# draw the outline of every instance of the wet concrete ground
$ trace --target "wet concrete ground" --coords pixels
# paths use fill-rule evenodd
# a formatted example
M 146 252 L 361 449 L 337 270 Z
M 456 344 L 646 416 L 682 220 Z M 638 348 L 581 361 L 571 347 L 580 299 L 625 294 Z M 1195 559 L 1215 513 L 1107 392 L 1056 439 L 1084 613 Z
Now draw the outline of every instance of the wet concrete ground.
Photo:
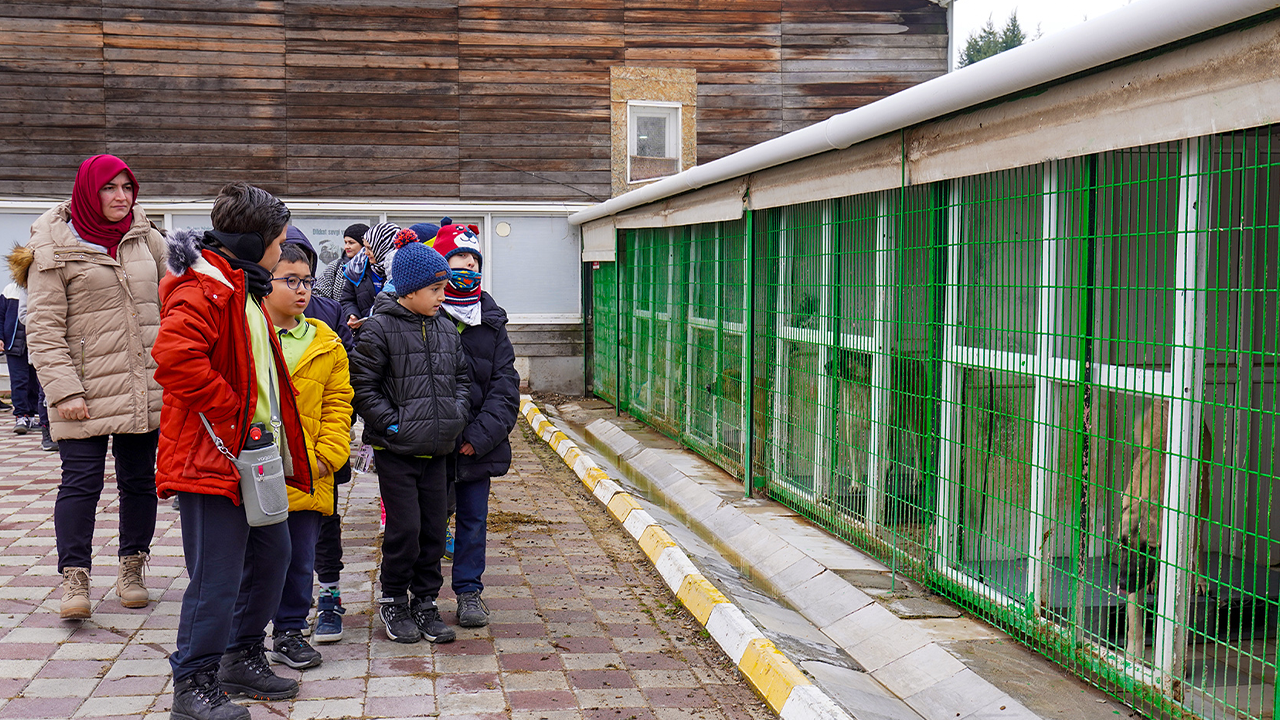
M 322 666 L 300 672 L 276 666 L 278 672 L 301 679 L 301 695 L 291 702 L 247 703 L 255 718 L 363 718 L 420 717 L 543 720 L 764 720 L 773 717 L 692 617 L 679 608 L 641 552 L 555 456 L 520 425 L 513 434 L 515 458 L 511 474 L 494 482 L 485 597 L 494 617 L 489 628 L 458 630 L 458 641 L 444 646 L 392 644 L 371 619 L 377 556 L 378 512 L 376 478 L 361 474 L 341 492 L 347 567 L 343 580 L 346 637 L 337 644 L 318 646 L 325 658 Z M 109 476 L 95 535 L 94 618 L 83 622 L 61 621 L 56 614 L 60 596 L 52 512 L 59 472 L 57 455 L 39 451 L 38 435 L 12 436 L 4 426 L 0 440 L 0 718 L 168 717 L 171 687 L 167 655 L 172 650 L 185 578 L 177 514 L 162 501 L 148 580 L 154 602 L 147 609 L 125 610 L 114 595 L 116 542 L 115 497 Z M 440 599 L 446 622 L 454 623 L 454 598 L 447 588 Z

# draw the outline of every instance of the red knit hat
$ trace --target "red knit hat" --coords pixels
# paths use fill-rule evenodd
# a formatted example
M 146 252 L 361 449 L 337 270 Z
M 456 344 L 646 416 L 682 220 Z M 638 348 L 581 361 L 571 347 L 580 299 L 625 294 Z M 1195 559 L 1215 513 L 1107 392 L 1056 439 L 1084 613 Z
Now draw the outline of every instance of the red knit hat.
M 434 241 L 427 242 L 447 259 L 453 255 L 464 252 L 474 253 L 482 268 L 483 258 L 480 248 L 480 241 L 478 236 L 479 228 L 475 225 L 447 224 L 442 226 L 436 235 Z

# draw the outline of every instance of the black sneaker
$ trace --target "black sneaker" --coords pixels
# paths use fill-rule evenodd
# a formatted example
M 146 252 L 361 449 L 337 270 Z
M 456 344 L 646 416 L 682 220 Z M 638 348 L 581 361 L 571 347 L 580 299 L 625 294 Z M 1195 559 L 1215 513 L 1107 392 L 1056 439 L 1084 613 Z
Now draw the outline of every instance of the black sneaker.
M 46 426 L 42 426 L 41 429 L 42 434 L 41 449 L 48 452 L 58 452 L 59 448 L 58 442 L 52 439 L 49 428 Z
M 482 599 L 480 591 L 459 593 L 457 597 L 457 619 L 460 626 L 469 628 L 482 627 L 488 625 L 490 620 L 487 606 Z
M 257 643 L 246 649 L 225 653 L 221 660 L 218 678 L 227 693 L 243 695 L 253 699 L 272 701 L 289 699 L 295 697 L 299 691 L 298 683 L 294 680 L 277 676 L 269 667 L 262 643 Z
M 418 626 L 411 615 L 408 596 L 386 597 L 379 598 L 379 615 L 385 627 L 387 636 L 394 641 L 404 643 L 415 643 L 421 641 L 421 634 Z
M 413 605 L 412 617 L 423 638 L 433 643 L 448 643 L 454 641 L 456 636 L 455 631 L 444 623 L 440 615 L 434 600 L 419 600 Z
M 172 720 L 247 720 L 250 716 L 250 710 L 231 702 L 221 686 L 216 665 L 211 666 L 175 683 L 170 718 Z
M 320 665 L 323 657 L 304 639 L 300 630 L 288 630 L 274 635 L 273 642 L 273 650 L 266 654 L 268 659 L 274 662 L 284 664 L 295 669 L 305 669 Z
M 17 416 L 13 428 L 14 434 L 20 435 L 24 435 L 28 433 L 31 427 L 28 418 L 24 416 Z

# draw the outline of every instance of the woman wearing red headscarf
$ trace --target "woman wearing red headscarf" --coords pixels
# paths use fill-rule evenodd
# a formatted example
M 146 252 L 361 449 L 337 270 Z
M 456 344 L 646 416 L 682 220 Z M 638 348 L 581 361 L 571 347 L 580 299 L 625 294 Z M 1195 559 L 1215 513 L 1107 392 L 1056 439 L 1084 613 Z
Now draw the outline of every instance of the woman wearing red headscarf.
M 63 476 L 54 509 L 59 571 L 63 575 L 62 618 L 88 618 L 93 610 L 88 591 L 95 517 L 104 482 L 106 455 L 110 437 L 120 498 L 117 594 L 124 607 L 145 607 L 149 600 L 143 577 L 156 521 L 155 460 L 162 392 L 153 377 L 155 364 L 150 351 L 159 327 L 158 281 L 164 274 L 164 240 L 135 203 L 139 187 L 128 165 L 112 155 L 96 155 L 81 163 L 70 199 L 43 214 L 32 226 L 29 247 L 35 257 L 29 273 L 27 336 L 30 359 L 46 392 L 52 436 L 58 441 Z

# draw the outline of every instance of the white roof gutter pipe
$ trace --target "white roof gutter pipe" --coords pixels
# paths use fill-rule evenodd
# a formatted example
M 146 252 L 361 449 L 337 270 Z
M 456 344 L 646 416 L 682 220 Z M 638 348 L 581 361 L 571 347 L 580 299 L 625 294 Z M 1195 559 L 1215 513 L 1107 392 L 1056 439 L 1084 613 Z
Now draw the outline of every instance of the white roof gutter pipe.
M 913 125 L 1159 47 L 1280 7 L 1278 0 L 1138 0 L 1099 17 L 910 88 L 870 104 L 663 179 L 571 215 L 568 222 L 578 225 L 712 184 L 827 151 L 840 149 Z

